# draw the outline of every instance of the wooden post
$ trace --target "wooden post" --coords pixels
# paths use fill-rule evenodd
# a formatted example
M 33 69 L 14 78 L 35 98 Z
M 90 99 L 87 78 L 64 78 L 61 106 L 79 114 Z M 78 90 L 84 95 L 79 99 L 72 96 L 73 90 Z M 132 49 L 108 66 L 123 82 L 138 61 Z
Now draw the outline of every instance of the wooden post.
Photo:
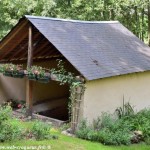
M 71 108 L 72 106 L 71 111 L 72 111 L 71 114 L 71 125 L 72 133 L 76 132 L 75 131 L 75 122 L 76 124 L 75 120 L 75 116 L 76 112 L 75 114 L 76 108 L 75 110 L 76 104 L 75 106 L 76 100 L 75 101 L 76 97 L 76 88 L 74 87 L 72 87 L 71 92 L 72 97 L 72 101 L 71 104 L 72 102 Z
M 76 133 L 75 132 L 77 129 L 79 121 L 80 123 L 81 115 L 80 117 L 81 113 L 81 109 L 80 111 L 81 107 L 81 104 L 83 100 L 84 88 L 81 86 L 77 86 L 79 87 L 75 87 L 71 89 L 71 93 L 72 91 L 73 95 L 72 94 L 73 98 L 72 110 L 71 125 L 72 133 Z
M 32 30 L 32 26 L 29 26 L 29 34 L 28 47 L 28 54 L 27 67 L 31 67 L 33 62 L 33 39 Z
M 33 102 L 32 104 L 33 94 L 33 82 L 27 79 L 26 82 L 26 102 L 27 110 L 26 108 L 27 116 L 32 116 L 32 110 Z
M 27 111 L 27 115 L 30 116 L 32 115 L 32 109 L 33 103 L 32 105 L 33 95 L 33 81 L 26 79 L 26 101 Z M 28 47 L 28 52 L 27 67 L 29 67 L 29 69 L 32 65 L 33 61 L 33 37 L 32 33 L 33 34 L 32 30 L 32 26 L 30 24 L 29 28 L 29 32 Z

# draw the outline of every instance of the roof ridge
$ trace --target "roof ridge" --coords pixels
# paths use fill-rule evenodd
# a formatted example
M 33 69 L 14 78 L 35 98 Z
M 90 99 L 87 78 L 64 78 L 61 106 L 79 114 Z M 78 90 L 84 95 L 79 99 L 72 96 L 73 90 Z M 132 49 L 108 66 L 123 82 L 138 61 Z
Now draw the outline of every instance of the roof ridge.
M 25 15 L 26 18 L 31 19 L 39 19 L 48 20 L 57 21 L 70 22 L 86 23 L 119 23 L 119 21 L 89 21 L 79 20 L 65 19 L 57 18 L 45 17 L 37 16 Z

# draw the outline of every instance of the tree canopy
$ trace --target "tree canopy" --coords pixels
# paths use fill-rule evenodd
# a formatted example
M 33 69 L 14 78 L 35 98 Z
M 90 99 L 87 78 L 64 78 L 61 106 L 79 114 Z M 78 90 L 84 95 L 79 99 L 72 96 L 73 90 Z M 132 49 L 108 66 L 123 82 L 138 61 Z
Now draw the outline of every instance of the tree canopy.
M 6 0 L 0 0 L 0 38 L 4 37 L 9 31 L 13 25 L 14 26 L 17 23 L 18 19 L 25 15 L 30 15 L 43 16 L 63 18 L 71 19 L 84 20 L 117 20 L 119 21 L 135 34 L 142 40 L 147 43 L 148 43 L 148 36 L 150 33 L 150 0 L 87 0 L 89 1 L 83 0 L 28 0 L 12 0 L 14 1 Z

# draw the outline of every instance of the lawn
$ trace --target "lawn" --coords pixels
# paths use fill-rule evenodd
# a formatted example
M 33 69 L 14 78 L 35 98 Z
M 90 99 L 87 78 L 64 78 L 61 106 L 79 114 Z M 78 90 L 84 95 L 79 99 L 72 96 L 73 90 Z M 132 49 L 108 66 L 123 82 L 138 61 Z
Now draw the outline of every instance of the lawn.
M 51 146 L 51 149 L 54 150 L 138 150 L 149 150 L 150 148 L 150 146 L 143 144 L 145 143 L 141 144 L 126 146 L 117 146 L 119 147 L 113 146 L 105 146 L 99 143 L 89 142 L 91 141 L 86 141 L 81 139 L 70 137 L 60 134 L 60 130 L 59 132 L 57 129 L 53 129 L 52 128 L 51 133 L 59 136 L 59 139 L 53 140 L 46 140 L 42 141 L 28 140 L 15 141 L 11 142 L 0 143 L 0 146 L 26 146 L 24 145 L 29 146 Z M 30 128 L 31 125 L 32 127 L 32 122 L 21 122 L 17 120 L 15 121 L 10 122 L 18 125 L 22 127 L 22 128 L 27 127 L 25 128 Z

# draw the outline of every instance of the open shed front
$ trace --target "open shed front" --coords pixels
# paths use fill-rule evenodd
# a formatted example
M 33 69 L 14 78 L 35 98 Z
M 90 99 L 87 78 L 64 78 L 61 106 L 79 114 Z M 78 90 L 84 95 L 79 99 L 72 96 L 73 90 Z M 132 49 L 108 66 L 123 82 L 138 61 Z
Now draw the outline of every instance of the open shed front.
M 59 82 L 50 80 L 52 81 L 48 82 L 49 83 L 41 83 L 37 81 L 29 81 L 32 82 L 33 89 L 32 94 L 33 94 L 32 101 L 32 113 L 34 114 L 38 114 L 35 116 L 41 115 L 40 118 L 48 120 L 54 122 L 57 126 L 57 121 L 58 123 L 59 124 L 65 122 L 69 120 L 68 113 L 68 107 L 69 91 L 69 87 L 66 83 L 66 85 L 60 85 Z M 17 78 L 8 77 L 1 74 L 0 77 L 0 86 L 1 96 L 1 100 L 7 101 L 14 100 L 18 100 L 18 102 L 22 100 L 26 101 L 26 80 L 28 80 L 27 77 L 21 79 Z M 19 108 L 15 110 L 19 112 Z M 45 118 L 48 117 L 47 119 Z M 52 118 L 54 119 L 49 119 Z
M 68 121 L 69 120 L 68 113 L 68 105 L 69 93 L 69 89 L 68 85 L 64 85 L 60 86 L 56 81 L 51 81 L 50 83 L 44 84 L 36 82 L 34 83 L 33 98 L 33 113 L 34 113 L 48 117 L 53 118 L 64 121 Z
M 19 22 L 11 31 L 1 42 L 0 47 L 1 51 L 0 52 L 0 63 L 4 64 L 8 63 L 17 64 L 23 64 L 24 69 L 25 71 L 27 67 L 30 68 L 34 65 L 35 66 L 41 66 L 45 68 L 51 69 L 57 67 L 57 59 L 62 59 L 65 63 L 65 69 L 70 72 L 74 73 L 75 77 L 81 75 L 62 54 L 58 51 L 56 47 L 45 38 L 27 19 L 23 18 Z M 24 78 L 20 79 L 10 77 L 6 77 L 2 75 L 0 77 L 1 87 L 1 91 L 3 91 L 3 95 L 5 98 L 5 100 L 12 99 L 20 99 L 25 100 L 27 108 L 27 113 L 29 116 L 34 114 L 37 118 L 39 114 L 40 115 L 45 116 L 46 119 L 50 119 L 49 121 L 56 122 L 59 120 L 65 122 L 69 120 L 68 111 L 68 101 L 70 94 L 69 85 L 65 84 L 66 85 L 60 85 L 59 81 L 51 76 L 49 83 L 42 83 L 35 81 L 29 80 L 29 78 L 25 76 Z M 77 123 L 74 120 L 73 123 Z

